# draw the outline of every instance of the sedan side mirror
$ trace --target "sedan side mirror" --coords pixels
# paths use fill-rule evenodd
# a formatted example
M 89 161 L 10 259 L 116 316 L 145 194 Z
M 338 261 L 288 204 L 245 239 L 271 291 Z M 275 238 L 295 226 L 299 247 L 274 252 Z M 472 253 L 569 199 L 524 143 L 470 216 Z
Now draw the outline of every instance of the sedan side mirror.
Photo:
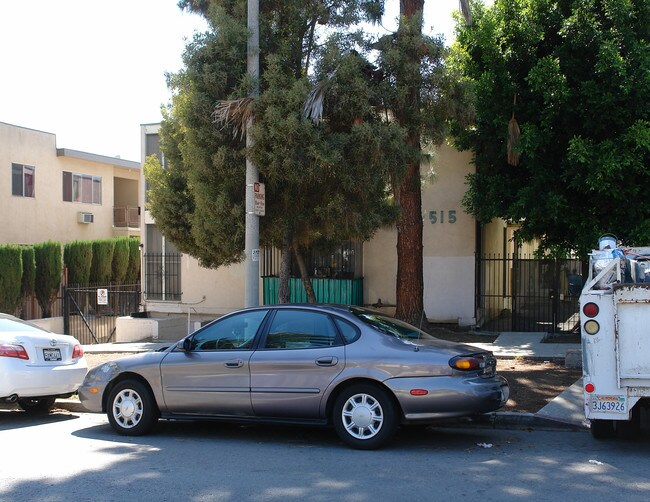
M 191 351 L 192 346 L 191 341 L 189 337 L 188 337 L 179 341 L 176 345 L 177 348 L 184 351 Z

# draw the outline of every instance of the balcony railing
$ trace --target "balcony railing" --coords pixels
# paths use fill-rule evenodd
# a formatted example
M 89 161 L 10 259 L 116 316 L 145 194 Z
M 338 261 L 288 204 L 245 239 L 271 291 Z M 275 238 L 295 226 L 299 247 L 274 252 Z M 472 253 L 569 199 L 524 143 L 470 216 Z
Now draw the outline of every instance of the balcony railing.
M 117 227 L 140 228 L 140 207 L 133 207 L 127 206 L 125 207 L 113 207 L 114 217 L 114 221 L 113 225 Z

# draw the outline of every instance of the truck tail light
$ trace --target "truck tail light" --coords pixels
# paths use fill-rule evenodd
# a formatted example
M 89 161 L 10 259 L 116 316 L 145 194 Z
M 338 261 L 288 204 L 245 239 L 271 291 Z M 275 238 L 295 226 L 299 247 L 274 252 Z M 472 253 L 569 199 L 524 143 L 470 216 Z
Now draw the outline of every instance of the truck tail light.
M 583 327 L 585 332 L 590 335 L 594 335 L 599 332 L 600 327 L 598 322 L 592 319 L 591 319 L 587 321 L 586 321 Z
M 584 315 L 590 318 L 593 318 L 597 316 L 599 312 L 599 308 L 597 304 L 590 302 L 591 303 L 586 303 L 583 307 L 583 311 Z
M 591 383 L 587 383 L 584 388 L 587 393 L 593 393 L 595 390 L 595 386 Z

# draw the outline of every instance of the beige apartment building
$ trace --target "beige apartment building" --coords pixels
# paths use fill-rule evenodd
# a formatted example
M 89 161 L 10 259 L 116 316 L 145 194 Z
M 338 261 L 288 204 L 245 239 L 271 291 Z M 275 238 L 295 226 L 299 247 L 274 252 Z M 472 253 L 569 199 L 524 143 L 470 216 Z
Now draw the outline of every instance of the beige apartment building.
M 4 173 L 0 178 L 0 243 L 30 244 L 51 240 L 64 243 L 75 240 L 89 240 L 122 236 L 140 237 L 140 197 L 141 163 L 137 162 L 57 147 L 55 134 L 0 122 L 0 164 Z

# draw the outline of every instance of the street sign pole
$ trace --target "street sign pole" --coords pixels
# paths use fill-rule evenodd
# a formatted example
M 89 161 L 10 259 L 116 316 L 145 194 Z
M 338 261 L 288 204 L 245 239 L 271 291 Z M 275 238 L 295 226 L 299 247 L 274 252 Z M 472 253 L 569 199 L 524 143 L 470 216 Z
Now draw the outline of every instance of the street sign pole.
M 245 251 L 246 255 L 245 264 L 245 307 L 259 306 L 259 217 L 255 213 L 255 198 L 254 189 L 259 177 L 258 170 L 247 154 L 246 167 L 246 208 Z M 259 93 L 259 0 L 248 0 L 248 16 L 247 20 L 249 33 L 247 48 L 247 70 L 255 87 L 250 94 L 255 98 Z M 249 151 L 253 144 L 250 132 L 253 118 L 249 118 L 246 127 L 246 146 Z

